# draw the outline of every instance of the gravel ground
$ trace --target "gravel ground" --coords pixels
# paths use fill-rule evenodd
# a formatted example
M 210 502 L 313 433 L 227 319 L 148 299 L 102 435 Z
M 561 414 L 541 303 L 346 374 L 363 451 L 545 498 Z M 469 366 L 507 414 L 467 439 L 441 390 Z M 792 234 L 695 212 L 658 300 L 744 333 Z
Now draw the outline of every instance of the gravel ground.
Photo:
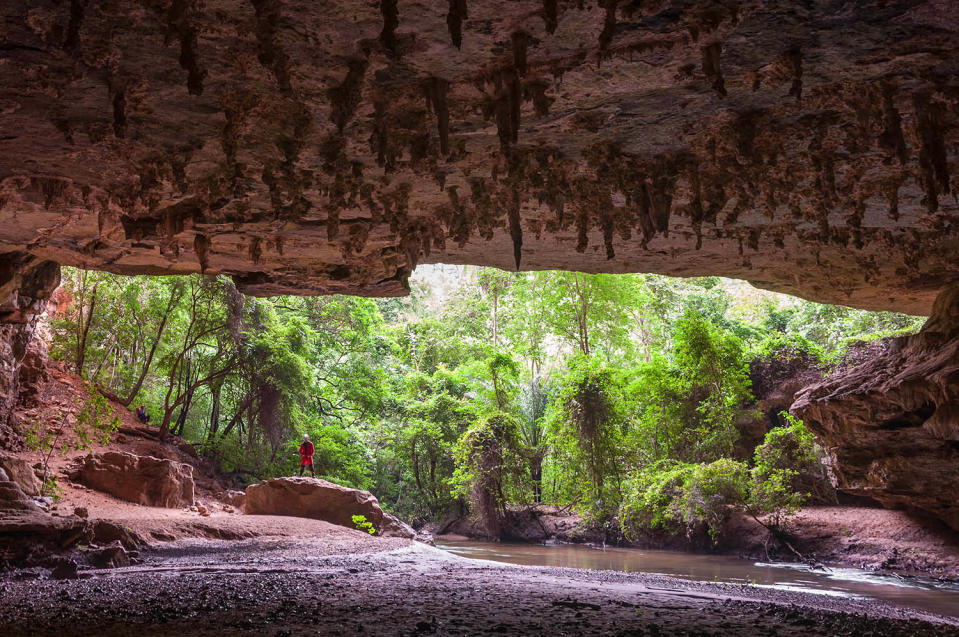
M 870 602 L 741 586 L 691 582 L 657 575 L 504 565 L 465 559 L 422 545 L 359 555 L 338 554 L 317 540 L 260 538 L 236 542 L 193 540 L 167 544 L 143 553 L 145 564 L 128 568 L 80 572 L 84 579 L 57 581 L 42 579 L 0 581 L 0 635 L 208 635 L 218 634 L 269 635 L 472 635 L 486 633 L 536 635 L 821 635 L 959 635 L 959 624 L 953 620 Z

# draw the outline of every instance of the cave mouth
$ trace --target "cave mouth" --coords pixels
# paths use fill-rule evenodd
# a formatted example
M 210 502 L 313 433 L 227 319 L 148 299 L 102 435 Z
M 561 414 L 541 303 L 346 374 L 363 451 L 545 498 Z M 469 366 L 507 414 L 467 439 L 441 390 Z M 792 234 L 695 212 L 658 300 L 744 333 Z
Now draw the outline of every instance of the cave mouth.
M 486 582 L 465 572 L 451 577 L 445 557 L 408 550 L 436 534 L 443 549 L 456 551 L 464 537 L 531 544 L 559 541 L 744 554 L 775 561 L 815 554 L 841 562 L 845 545 L 878 528 L 919 537 L 909 563 L 887 559 L 893 539 L 879 541 L 874 557 L 887 560 L 883 570 L 953 568 L 938 550 L 955 533 L 930 517 L 922 523 L 899 512 L 911 505 L 835 481 L 833 442 L 788 412 L 798 395 L 921 337 L 925 318 L 818 304 L 717 277 L 678 279 L 657 275 L 592 275 L 566 271 L 516 272 L 457 265 L 431 265 L 412 273 L 409 297 L 247 297 L 224 276 L 128 276 L 65 268 L 44 312 L 30 321 L 12 414 L 0 456 L 26 459 L 55 520 L 19 549 L 53 578 L 104 577 L 101 568 L 116 568 L 134 590 L 149 585 L 182 598 L 226 599 L 232 589 L 270 580 L 270 586 L 296 587 L 302 571 L 283 567 L 293 553 L 308 554 L 321 570 L 348 561 L 342 585 L 354 586 L 351 574 L 418 565 L 410 576 L 446 617 L 457 617 L 447 586 L 521 586 L 505 572 Z M 932 402 L 878 429 L 894 436 L 918 428 L 937 411 Z M 941 612 L 953 603 L 952 592 L 936 590 L 910 597 L 911 612 Z M 275 622 L 282 596 L 265 605 L 238 604 L 255 623 Z M 388 608 L 386 583 L 374 578 L 368 591 L 349 602 Z M 151 567 L 181 574 L 182 586 L 151 583 Z M 176 624 L 159 606 L 147 605 L 144 625 Z M 507 599 L 473 612 L 516 620 Z M 262 566 L 241 574 L 219 557 L 259 560 Z M 395 607 L 390 614 L 415 629 L 432 623 Z M 219 578 L 213 588 L 191 575 L 202 562 Z M 213 543 L 210 554 L 176 547 L 199 539 Z M 886 579 L 856 585 L 878 600 Z M 569 609 L 603 608 L 604 600 L 583 597 Z M 74 600 L 77 612 L 99 600 L 89 590 Z M 698 518 L 682 512 L 687 497 L 702 502 Z M 196 615 L 199 622 L 230 620 L 214 609 Z M 312 467 L 302 468 L 304 433 L 312 446 Z M 84 543 L 70 552 L 36 548 L 74 542 Z M 43 626 L 60 625 L 57 617 L 38 607 Z M 791 521 L 789 540 L 777 535 L 778 519 Z M 887 494 L 924 497 L 895 483 Z M 583 566 L 544 556 L 540 566 Z M 621 582 L 631 591 L 649 572 Z M 351 621 L 337 609 L 324 622 Z M 289 610 L 283 615 L 304 622 L 301 612 Z M 663 575 L 697 578 L 666 568 Z M 16 590 L 16 609 L 28 603 Z M 111 599 L 120 614 L 125 602 Z

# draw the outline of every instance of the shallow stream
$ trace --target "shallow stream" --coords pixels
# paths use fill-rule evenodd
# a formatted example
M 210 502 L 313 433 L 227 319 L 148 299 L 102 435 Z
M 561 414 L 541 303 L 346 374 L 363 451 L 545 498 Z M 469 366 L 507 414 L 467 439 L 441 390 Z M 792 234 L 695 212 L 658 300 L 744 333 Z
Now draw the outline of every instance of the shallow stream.
M 552 566 L 615 571 L 657 573 L 693 580 L 751 585 L 819 594 L 861 599 L 874 599 L 897 605 L 959 618 L 959 583 L 938 581 L 931 578 L 888 575 L 847 567 L 830 567 L 814 569 L 801 564 L 757 562 L 726 556 L 667 551 L 614 548 L 599 548 L 581 545 L 542 545 L 456 541 L 437 537 L 436 546 L 462 557 L 533 566 Z

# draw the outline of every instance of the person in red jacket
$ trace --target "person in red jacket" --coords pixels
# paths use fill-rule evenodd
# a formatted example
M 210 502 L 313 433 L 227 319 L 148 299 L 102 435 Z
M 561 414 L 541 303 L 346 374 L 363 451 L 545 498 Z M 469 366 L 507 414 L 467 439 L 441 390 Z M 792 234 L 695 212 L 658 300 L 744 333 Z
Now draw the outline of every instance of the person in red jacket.
M 308 434 L 303 434 L 303 441 L 299 448 L 299 453 L 301 457 L 301 462 L 299 474 L 302 477 L 304 468 L 308 466 L 310 471 L 311 476 L 315 478 L 313 462 L 313 457 L 315 450 L 315 446 L 309 439 Z

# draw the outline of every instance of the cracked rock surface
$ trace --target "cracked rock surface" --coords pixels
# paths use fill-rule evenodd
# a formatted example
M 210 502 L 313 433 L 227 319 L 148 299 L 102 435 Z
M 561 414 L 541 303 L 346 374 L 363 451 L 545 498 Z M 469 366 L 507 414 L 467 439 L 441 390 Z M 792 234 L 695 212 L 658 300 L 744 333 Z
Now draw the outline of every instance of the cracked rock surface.
M 932 315 L 918 334 L 886 340 L 882 350 L 856 367 L 834 374 L 802 391 L 791 408 L 812 430 L 831 457 L 832 469 L 838 487 L 846 492 L 873 498 L 889 508 L 919 509 L 935 515 L 954 529 L 959 530 L 959 344 L 959 285 L 953 285 L 942 292 L 936 301 Z
M 403 294 L 410 269 L 423 262 L 470 263 L 504 267 L 731 276 L 819 301 L 927 314 L 937 289 L 959 278 L 959 174 L 956 169 L 959 140 L 959 5 L 949 0 L 818 1 L 768 0 L 520 0 L 379 1 L 195 0 L 5 0 L 0 8 L 0 252 L 127 274 L 208 272 L 230 274 L 246 294 Z

